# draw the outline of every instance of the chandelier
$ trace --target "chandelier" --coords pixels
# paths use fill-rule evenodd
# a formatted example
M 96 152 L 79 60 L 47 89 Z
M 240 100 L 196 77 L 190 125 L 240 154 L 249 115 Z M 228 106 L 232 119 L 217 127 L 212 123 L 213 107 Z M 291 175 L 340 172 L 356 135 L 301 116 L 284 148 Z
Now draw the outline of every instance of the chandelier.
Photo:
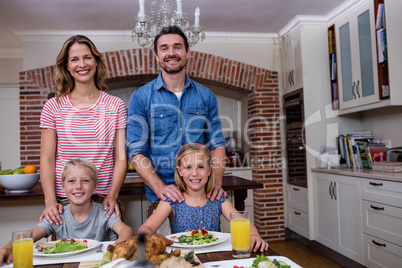
M 136 23 L 132 33 L 132 40 L 137 41 L 140 46 L 148 48 L 152 48 L 153 46 L 154 37 L 158 34 L 163 27 L 175 25 L 179 27 L 185 34 L 188 40 L 189 46 L 193 46 L 200 40 L 205 40 L 205 30 L 199 24 L 200 10 L 198 6 L 195 10 L 194 26 L 190 26 L 188 15 L 182 11 L 182 0 L 173 0 L 173 5 L 171 4 L 171 0 L 151 0 L 150 16 L 145 15 L 145 0 L 139 0 L 139 11 L 136 19 Z

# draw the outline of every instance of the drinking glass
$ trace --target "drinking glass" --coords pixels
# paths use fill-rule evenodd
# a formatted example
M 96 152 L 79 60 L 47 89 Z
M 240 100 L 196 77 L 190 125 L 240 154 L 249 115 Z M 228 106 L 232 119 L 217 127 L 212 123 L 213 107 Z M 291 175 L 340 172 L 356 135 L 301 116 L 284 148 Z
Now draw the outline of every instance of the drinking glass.
M 33 233 L 31 229 L 23 229 L 25 230 L 12 231 L 12 242 L 13 262 L 13 268 L 33 268 Z
M 235 212 L 230 212 L 230 226 L 231 234 L 232 250 L 232 254 L 234 258 L 246 258 L 250 257 L 250 222 L 248 218 L 248 212 L 244 211 L 239 211 Z

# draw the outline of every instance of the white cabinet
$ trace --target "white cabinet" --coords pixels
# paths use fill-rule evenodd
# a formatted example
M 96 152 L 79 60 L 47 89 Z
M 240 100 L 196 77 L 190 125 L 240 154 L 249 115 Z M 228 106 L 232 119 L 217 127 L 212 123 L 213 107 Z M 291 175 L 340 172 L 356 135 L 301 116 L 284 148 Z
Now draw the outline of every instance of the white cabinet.
M 337 46 L 338 76 L 340 109 L 342 110 L 379 102 L 378 77 L 376 59 L 377 61 L 374 16 L 374 6 L 373 1 L 367 1 L 352 12 L 339 20 L 335 23 Z
M 364 246 L 365 254 L 364 264 L 368 267 L 398 267 L 402 262 L 402 183 L 389 181 L 366 179 L 361 179 L 361 185 L 362 207 L 363 214 L 362 214 L 364 238 Z
M 309 239 L 309 228 L 308 197 L 307 188 L 296 186 L 287 183 L 286 193 L 287 199 L 287 210 L 288 228 L 293 231 Z
M 319 173 L 313 172 L 314 207 L 315 239 L 319 242 L 359 263 L 363 263 L 363 246 L 362 242 L 363 238 L 361 229 L 362 225 L 361 210 L 360 187 L 360 181 L 358 178 L 346 176 L 338 176 L 330 174 Z
M 301 34 L 300 29 L 294 31 L 288 35 L 284 38 L 283 47 L 284 76 L 285 91 L 289 92 L 303 87 L 302 57 L 301 52 Z

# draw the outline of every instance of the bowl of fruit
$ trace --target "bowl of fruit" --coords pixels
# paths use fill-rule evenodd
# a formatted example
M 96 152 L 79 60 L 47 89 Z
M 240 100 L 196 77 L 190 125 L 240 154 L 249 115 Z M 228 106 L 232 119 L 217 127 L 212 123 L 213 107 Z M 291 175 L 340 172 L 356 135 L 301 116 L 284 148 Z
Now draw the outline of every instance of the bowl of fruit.
M 37 172 L 36 166 L 31 165 L 27 165 L 27 166 L 14 169 L 14 170 L 10 169 L 0 170 L 0 184 L 7 190 L 11 193 L 21 193 L 28 192 L 38 183 L 40 176 Z

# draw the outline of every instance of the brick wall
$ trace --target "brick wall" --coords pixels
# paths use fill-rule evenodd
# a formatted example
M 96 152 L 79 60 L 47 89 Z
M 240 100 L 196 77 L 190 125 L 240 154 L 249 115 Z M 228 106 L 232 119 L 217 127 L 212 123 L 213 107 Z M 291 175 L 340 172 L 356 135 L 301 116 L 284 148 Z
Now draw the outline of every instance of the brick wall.
M 284 239 L 284 205 L 281 166 L 282 162 L 279 118 L 280 114 L 278 80 L 278 73 L 221 57 L 199 52 L 193 52 L 187 68 L 187 73 L 195 80 L 207 85 L 213 85 L 248 94 L 248 116 L 249 120 L 247 130 L 250 143 L 250 157 L 253 168 L 253 179 L 264 184 L 264 189 L 254 190 L 255 224 L 263 238 L 270 241 Z M 40 158 L 40 137 L 41 133 L 39 127 L 40 113 L 49 93 L 55 90 L 52 78 L 55 69 L 53 65 L 43 68 L 25 71 L 20 73 L 20 113 L 21 165 L 32 164 L 39 166 Z M 158 74 L 159 67 L 150 49 L 131 49 L 104 53 L 103 57 L 107 66 L 107 83 L 130 81 Z

